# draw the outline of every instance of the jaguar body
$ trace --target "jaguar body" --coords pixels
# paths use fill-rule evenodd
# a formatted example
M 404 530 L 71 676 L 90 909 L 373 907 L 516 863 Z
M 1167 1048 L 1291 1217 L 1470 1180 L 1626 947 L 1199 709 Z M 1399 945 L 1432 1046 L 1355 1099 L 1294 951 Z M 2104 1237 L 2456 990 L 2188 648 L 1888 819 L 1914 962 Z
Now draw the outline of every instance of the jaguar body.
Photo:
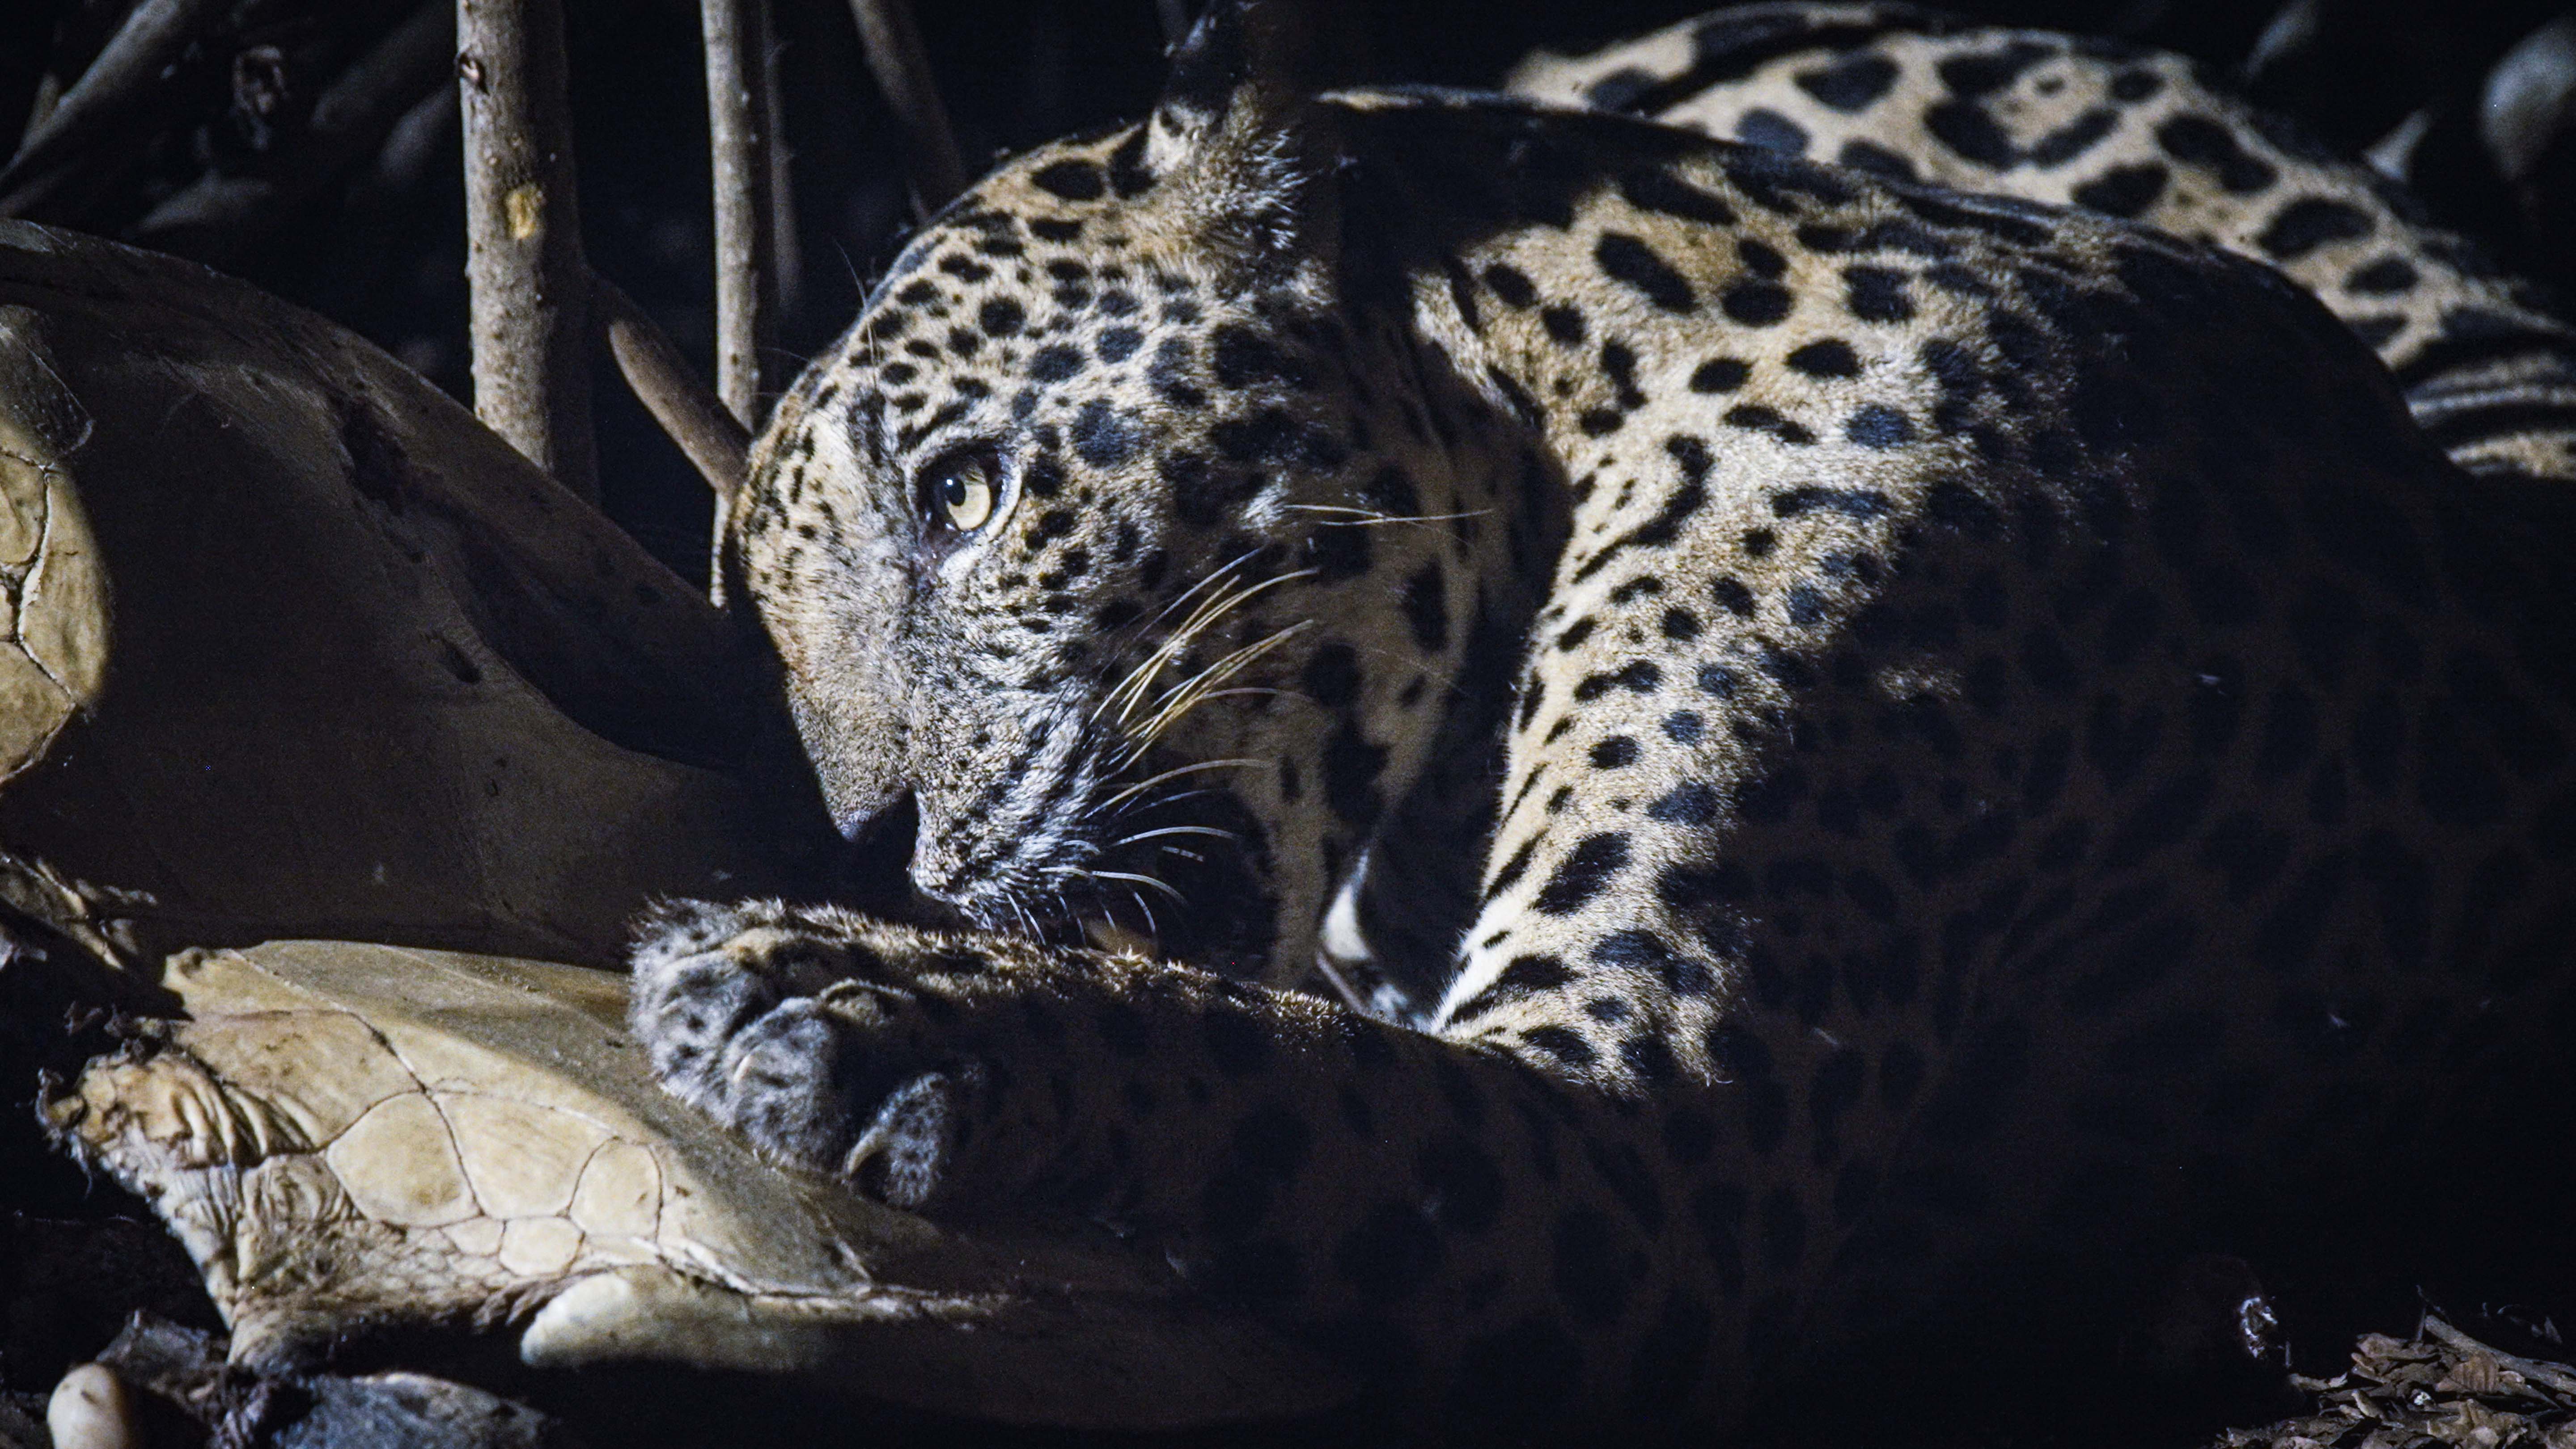
M 1734 1417 L 1763 1376 L 1816 1347 L 1922 1320 L 1968 1282 L 2063 1249 L 2166 1245 L 2319 1201 L 2457 1110 L 2495 1052 L 2566 1021 L 2576 896 L 2576 758 L 2556 480 L 2455 466 L 2357 330 L 2269 266 L 2115 217 L 1927 186 L 1615 115 L 1449 91 L 1318 91 L 1296 11 L 1244 0 L 1202 22 L 1151 117 L 1011 160 L 927 226 L 779 409 L 727 527 L 727 588 L 763 620 L 829 803 L 848 833 L 911 827 L 910 880 L 943 919 L 925 926 L 776 902 L 668 907 L 639 947 L 636 1023 L 668 1085 L 788 1160 L 932 1216 L 1018 1211 L 1092 1218 L 1218 1300 L 1271 1319 L 1427 1413 Z

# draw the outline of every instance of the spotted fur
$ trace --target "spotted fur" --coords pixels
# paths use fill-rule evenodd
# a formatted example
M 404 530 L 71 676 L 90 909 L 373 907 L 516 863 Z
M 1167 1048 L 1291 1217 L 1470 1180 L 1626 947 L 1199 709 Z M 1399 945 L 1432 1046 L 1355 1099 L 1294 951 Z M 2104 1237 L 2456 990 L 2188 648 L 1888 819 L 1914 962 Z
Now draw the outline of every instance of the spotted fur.
M 1509 89 L 1534 98 L 1603 107 L 1892 177 L 2099 211 L 2228 248 L 2279 268 L 2341 316 L 2389 364 L 2421 426 L 2464 468 L 2576 480 L 2576 333 L 2462 237 L 2431 225 L 2404 189 L 2224 91 L 2204 68 L 2185 58 L 2114 42 L 1974 24 L 1903 4 L 1762 4 L 1731 9 L 1578 57 L 1536 55 L 1514 72 Z
M 908 246 L 847 336 L 784 399 L 725 535 L 727 584 L 765 623 L 829 801 L 853 834 L 917 819 L 910 874 L 947 928 L 771 903 L 675 910 L 639 948 L 635 1024 L 672 1088 L 777 1153 L 934 1216 L 1032 1207 L 1101 1221 L 1213 1299 L 1271 1318 L 1427 1416 L 1731 1418 L 1762 1379 L 1819 1345 L 1908 1323 L 1998 1271 L 2328 1201 L 2360 1163 L 2418 1136 L 2515 1032 L 2565 1020 L 2576 906 L 2576 701 L 2564 650 L 2561 488 L 2461 473 L 2424 437 L 2369 350 L 2276 272 L 2112 218 L 1926 188 L 1632 120 L 1448 92 L 1312 93 L 1294 11 L 1254 0 L 1217 6 L 1146 122 L 1043 147 L 988 176 Z M 1334 990 L 1304 990 L 1335 893 L 1366 875 L 1380 914 Z

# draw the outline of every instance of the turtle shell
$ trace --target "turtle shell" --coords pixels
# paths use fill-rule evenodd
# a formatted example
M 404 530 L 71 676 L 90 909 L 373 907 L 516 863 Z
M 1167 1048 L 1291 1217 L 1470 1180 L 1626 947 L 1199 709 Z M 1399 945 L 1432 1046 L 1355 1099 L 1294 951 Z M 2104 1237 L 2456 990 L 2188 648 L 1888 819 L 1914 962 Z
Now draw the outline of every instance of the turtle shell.
M 1347 1380 L 1260 1327 L 1190 1303 L 1169 1271 L 1083 1224 L 996 1222 L 963 1234 L 878 1205 L 834 1183 L 777 1167 L 658 1089 L 624 1027 L 625 977 L 610 972 L 435 951 L 334 942 L 281 942 L 174 956 L 164 977 L 189 1019 L 148 1023 L 126 1052 L 98 1059 L 41 1108 L 56 1140 L 148 1200 L 193 1256 L 233 1330 L 233 1359 L 271 1370 L 308 1365 L 351 1338 L 393 1329 L 517 1330 L 523 1359 L 545 1367 L 639 1360 L 802 1375 L 838 1388 L 946 1411 L 1027 1423 L 1147 1429 L 1324 1409 L 1348 1394 Z

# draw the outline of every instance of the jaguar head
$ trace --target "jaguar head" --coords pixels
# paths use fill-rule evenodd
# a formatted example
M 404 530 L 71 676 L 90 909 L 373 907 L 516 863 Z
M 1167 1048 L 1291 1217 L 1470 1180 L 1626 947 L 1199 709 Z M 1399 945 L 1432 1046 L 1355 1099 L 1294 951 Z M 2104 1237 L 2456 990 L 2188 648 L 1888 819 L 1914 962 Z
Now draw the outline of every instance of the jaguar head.
M 915 887 L 980 926 L 1060 938 L 1151 938 L 1164 954 L 1248 978 L 1293 982 L 1310 968 L 1317 921 L 1333 881 L 1412 767 L 1419 718 L 1438 707 L 1472 592 L 1457 529 L 1437 524 L 1453 493 L 1439 428 L 1395 383 L 1401 338 L 1364 329 L 1345 302 L 1330 111 L 1291 81 L 1304 39 L 1285 4 L 1220 3 L 1177 55 L 1169 87 L 1144 122 L 1039 148 L 992 173 L 932 221 L 878 283 L 853 329 L 783 399 L 728 524 L 725 568 L 778 647 L 799 729 L 839 824 L 854 835 L 908 803 L 918 814 L 909 870 Z

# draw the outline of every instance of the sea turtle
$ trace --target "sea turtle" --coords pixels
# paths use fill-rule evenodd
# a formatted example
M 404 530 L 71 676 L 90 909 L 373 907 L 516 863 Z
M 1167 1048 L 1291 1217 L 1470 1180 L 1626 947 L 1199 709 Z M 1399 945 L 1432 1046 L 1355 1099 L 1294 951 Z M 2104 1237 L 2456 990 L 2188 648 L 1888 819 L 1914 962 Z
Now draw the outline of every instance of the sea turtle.
M 130 1044 L 49 1093 L 40 1110 L 59 1143 L 149 1201 L 194 1257 L 233 1332 L 232 1359 L 264 1370 L 300 1367 L 356 1334 L 419 1326 L 521 1326 L 520 1355 L 541 1368 L 639 1360 L 802 1374 L 860 1394 L 1007 1421 L 1145 1429 L 1321 1409 L 1344 1396 L 1350 1381 L 1256 1326 L 1186 1302 L 1174 1276 L 1123 1251 L 1104 1229 L 1039 1231 L 1002 1222 L 961 1232 L 881 1207 L 823 1178 L 782 1170 L 660 1090 L 624 1028 L 626 978 L 616 973 L 454 953 L 331 942 L 283 942 L 173 956 L 163 977 L 190 1019 L 140 1023 Z

